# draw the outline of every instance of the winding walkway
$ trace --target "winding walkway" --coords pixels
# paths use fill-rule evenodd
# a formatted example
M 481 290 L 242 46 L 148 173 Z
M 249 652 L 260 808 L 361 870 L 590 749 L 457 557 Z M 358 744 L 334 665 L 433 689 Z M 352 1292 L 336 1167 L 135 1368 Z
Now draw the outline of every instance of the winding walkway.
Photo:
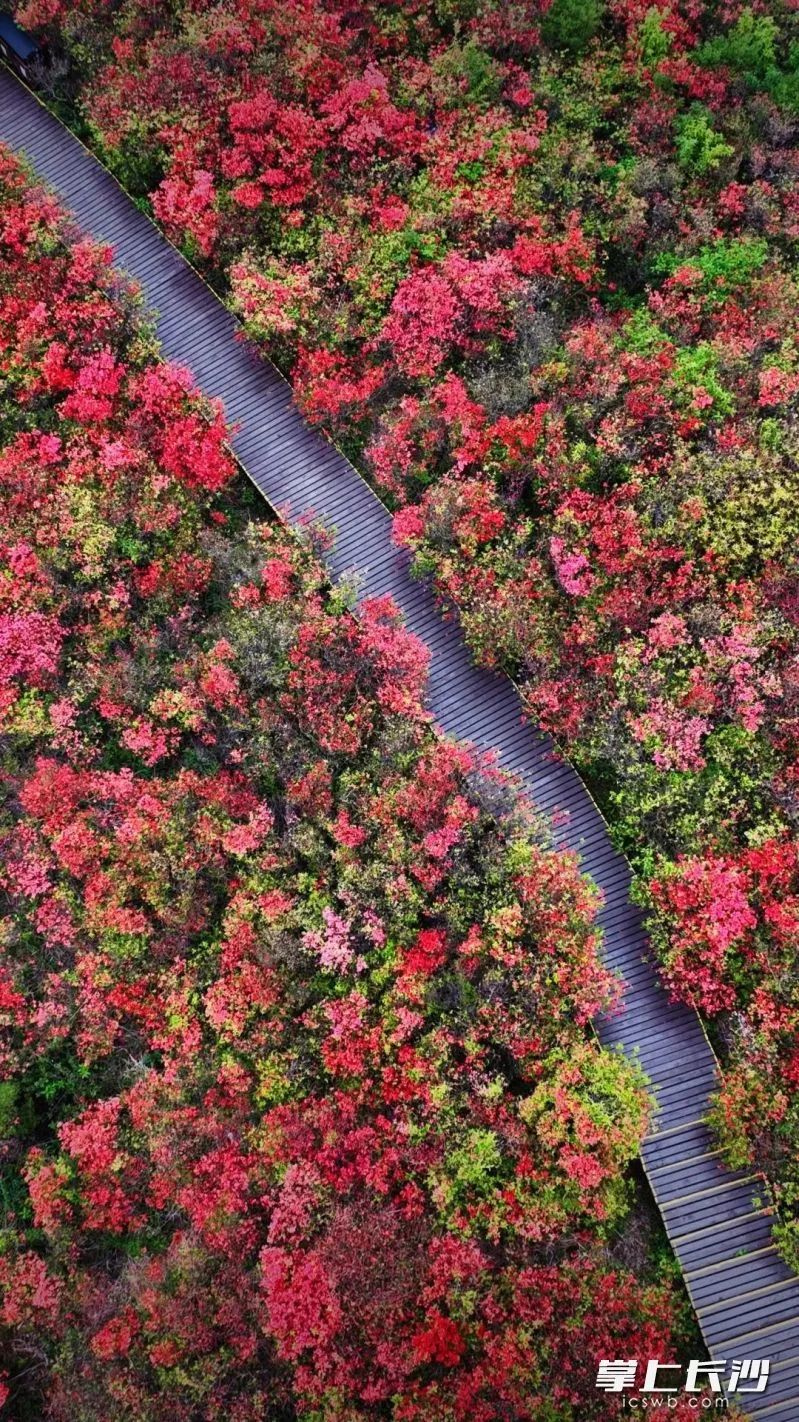
M 41 178 L 51 185 L 87 232 L 114 245 L 119 266 L 136 278 L 157 317 L 158 334 L 167 357 L 190 368 L 202 390 L 221 399 L 238 430 L 232 442 L 236 455 L 266 499 L 292 521 L 313 510 L 338 534 L 328 561 L 333 577 L 356 574 L 361 596 L 391 594 L 431 653 L 429 704 L 444 732 L 497 752 L 501 764 L 519 778 L 538 806 L 554 816 L 554 840 L 579 852 L 583 865 L 602 890 L 606 961 L 624 978 L 626 1009 L 620 1017 L 596 1023 L 602 1043 L 636 1054 L 651 1081 L 659 1107 L 641 1155 L 713 1359 L 770 1358 L 772 1375 L 766 1393 L 745 1398 L 752 1416 L 768 1422 L 799 1422 L 799 1281 L 781 1261 L 773 1245 L 761 1178 L 724 1169 L 703 1120 L 716 1079 L 716 1062 L 696 1014 L 669 1002 L 651 961 L 639 911 L 629 902 L 630 868 L 612 846 L 604 822 L 574 770 L 557 757 L 550 739 L 523 723 L 521 702 L 511 681 L 475 668 L 457 628 L 443 621 L 428 589 L 410 578 L 406 556 L 392 546 L 390 514 L 352 466 L 323 436 L 307 427 L 292 403 L 290 388 L 272 366 L 237 339 L 238 323 L 94 158 L 9 71 L 0 68 L 0 140 L 25 155 Z

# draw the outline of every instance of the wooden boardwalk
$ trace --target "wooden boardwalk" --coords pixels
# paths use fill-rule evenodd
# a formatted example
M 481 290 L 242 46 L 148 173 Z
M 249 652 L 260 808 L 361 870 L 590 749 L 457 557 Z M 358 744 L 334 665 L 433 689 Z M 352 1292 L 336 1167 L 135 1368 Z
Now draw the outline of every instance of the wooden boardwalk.
M 239 339 L 237 322 L 93 157 L 10 72 L 0 68 L 0 140 L 24 155 L 90 234 L 113 243 L 119 265 L 137 279 L 157 317 L 158 333 L 166 356 L 191 369 L 202 390 L 223 400 L 228 417 L 240 427 L 232 442 L 238 458 L 268 501 L 292 520 L 313 511 L 337 532 L 328 565 L 334 578 L 356 574 L 362 596 L 390 594 L 431 652 L 429 705 L 444 732 L 498 753 L 500 763 L 518 777 L 539 807 L 555 815 L 554 841 L 579 851 L 583 865 L 602 890 L 606 960 L 626 981 L 626 1009 L 620 1017 L 596 1024 L 603 1043 L 636 1055 L 651 1081 L 658 1103 L 654 1126 L 642 1152 L 645 1168 L 681 1265 L 712 1359 L 770 1358 L 771 1379 L 764 1395 L 739 1396 L 752 1416 L 773 1422 L 799 1422 L 799 1282 L 775 1253 L 762 1179 L 724 1170 L 703 1120 L 716 1078 L 715 1060 L 696 1014 L 669 1002 L 651 961 L 639 911 L 629 903 L 630 869 L 610 843 L 606 826 L 575 771 L 556 756 L 551 740 L 522 722 L 522 706 L 512 682 L 475 668 L 456 627 L 443 621 L 428 589 L 410 578 L 406 557 L 391 545 L 391 517 L 377 497 L 337 449 L 302 421 L 283 378 Z

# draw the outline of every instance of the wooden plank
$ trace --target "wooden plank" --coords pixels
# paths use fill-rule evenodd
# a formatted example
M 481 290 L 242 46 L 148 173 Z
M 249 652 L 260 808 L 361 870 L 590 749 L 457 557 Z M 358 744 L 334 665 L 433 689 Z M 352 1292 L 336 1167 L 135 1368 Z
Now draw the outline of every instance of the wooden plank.
M 664 1162 L 674 1162 L 679 1161 L 685 1164 L 693 1160 L 703 1159 L 713 1144 L 708 1127 L 703 1123 L 687 1124 L 667 1137 L 660 1133 L 652 1133 L 642 1145 L 642 1156 L 646 1165 L 654 1167 Z
M 721 1330 L 729 1328 L 742 1333 L 760 1331 L 774 1324 L 799 1319 L 799 1281 L 793 1277 L 765 1284 L 761 1289 L 735 1295 L 731 1298 L 718 1299 L 712 1304 L 702 1304 L 699 1309 L 699 1315 L 706 1327 Z
M 711 1321 L 706 1326 L 706 1331 L 710 1336 L 713 1347 L 728 1355 L 769 1358 L 773 1364 L 795 1359 L 799 1343 L 799 1313 L 779 1323 L 772 1324 L 760 1329 L 740 1330 L 730 1330 L 724 1335 L 714 1329 Z
M 736 1258 L 730 1262 L 725 1262 L 705 1271 L 694 1271 L 692 1275 L 692 1295 L 696 1306 L 711 1308 L 719 1306 L 727 1299 L 745 1296 L 740 1294 L 742 1279 L 744 1288 L 751 1291 L 794 1278 L 788 1266 L 772 1245 L 754 1254 Z
M 754 1191 L 749 1184 L 726 1183 L 710 1194 L 702 1193 L 685 1200 L 663 1206 L 662 1211 L 669 1233 L 674 1237 L 696 1235 L 709 1229 L 716 1228 L 721 1217 L 728 1226 L 735 1219 L 747 1216 L 759 1208 Z
M 720 1217 L 712 1228 L 682 1238 L 679 1244 L 678 1257 L 689 1279 L 693 1270 L 724 1262 L 731 1263 L 737 1258 L 745 1259 L 750 1252 L 772 1243 L 770 1217 L 761 1211 L 753 1211 L 751 1215 L 737 1217 L 734 1230 L 726 1216 Z M 745 1269 L 742 1263 L 742 1278 Z
M 781 1402 L 776 1406 L 761 1408 L 750 1393 L 745 1399 L 750 1415 L 767 1422 L 797 1422 L 797 1409 L 795 1400 Z M 793 1389 L 799 1390 L 799 1381 L 795 1381 L 792 1386 L 792 1397 L 795 1398 L 796 1394 Z M 769 1397 L 769 1390 L 763 1396 Z M 738 1401 L 744 1401 L 743 1396 Z

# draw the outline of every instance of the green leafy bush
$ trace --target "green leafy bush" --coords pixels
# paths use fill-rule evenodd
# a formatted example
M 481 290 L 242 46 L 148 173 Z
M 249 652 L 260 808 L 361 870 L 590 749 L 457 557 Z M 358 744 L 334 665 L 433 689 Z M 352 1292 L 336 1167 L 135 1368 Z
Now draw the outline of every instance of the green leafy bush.
M 585 50 L 598 32 L 603 17 L 604 7 L 599 0 L 554 0 L 545 16 L 542 25 L 542 37 L 551 48 L 577 54 Z
M 702 104 L 696 104 L 678 119 L 676 137 L 676 154 L 679 165 L 690 174 L 700 177 L 718 168 L 724 159 L 731 156 L 734 150 L 714 128 L 709 111 Z
M 659 9 L 654 6 L 648 10 L 641 23 L 639 37 L 642 64 L 649 68 L 654 68 L 669 54 L 671 47 L 671 39 L 663 24 L 663 17 Z
M 711 66 L 725 66 L 744 76 L 754 85 L 761 83 L 776 64 L 776 46 L 779 30 L 771 15 L 755 15 L 751 8 L 746 8 L 741 14 L 735 24 L 726 35 L 714 37 L 703 45 L 697 55 L 699 62 Z

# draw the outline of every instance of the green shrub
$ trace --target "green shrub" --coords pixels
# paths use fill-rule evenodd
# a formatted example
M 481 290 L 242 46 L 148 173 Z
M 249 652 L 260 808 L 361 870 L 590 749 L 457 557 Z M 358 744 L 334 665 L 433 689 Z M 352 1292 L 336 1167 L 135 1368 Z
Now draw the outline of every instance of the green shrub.
M 14 1135 L 17 1124 L 17 1107 L 18 1085 L 13 1080 L 0 1081 L 0 1140 Z
M 722 385 L 718 371 L 718 355 L 709 342 L 700 342 L 694 347 L 680 351 L 676 359 L 672 376 L 674 384 L 682 400 L 689 406 L 693 404 L 698 391 L 703 391 L 712 401 L 712 414 L 714 418 L 727 417 L 733 413 L 735 406 L 734 396 Z
M 483 106 L 487 106 L 497 101 L 501 92 L 501 81 L 497 69 L 489 53 L 473 40 L 469 40 L 465 45 L 454 43 L 440 59 L 437 66 L 440 73 L 460 83 L 463 89 L 463 102 Z
M 654 6 L 648 10 L 641 23 L 639 37 L 642 64 L 645 68 L 653 69 L 669 54 L 671 47 L 671 37 L 663 27 L 661 11 Z
M 707 292 L 717 294 L 720 300 L 747 288 L 756 274 L 761 271 L 768 257 L 769 247 L 766 239 L 746 237 L 732 239 L 720 238 L 686 257 L 676 252 L 661 253 L 652 264 L 654 273 L 667 276 L 686 263 L 702 272 Z
M 585 50 L 599 29 L 602 20 L 604 7 L 599 0 L 554 0 L 544 17 L 542 25 L 542 36 L 547 45 L 554 49 L 563 50 L 576 54 Z
M 702 176 L 717 168 L 724 158 L 731 156 L 734 150 L 713 127 L 709 111 L 702 104 L 695 104 L 678 119 L 676 139 L 677 161 L 683 170 L 696 176 Z
M 650 356 L 667 344 L 668 337 L 662 328 L 656 322 L 647 308 L 641 307 L 633 312 L 620 331 L 620 344 L 622 349 L 644 356 Z
M 774 19 L 766 15 L 754 15 L 751 9 L 745 9 L 736 23 L 726 35 L 714 38 L 701 47 L 697 56 L 700 63 L 710 66 L 725 66 L 742 75 L 756 88 L 776 65 L 776 44 L 778 29 Z
M 794 115 L 799 114 L 799 47 L 796 47 L 796 52 L 792 51 L 791 58 L 791 67 L 788 73 L 773 69 L 768 78 L 767 87 L 769 93 L 777 105 L 789 111 Z

